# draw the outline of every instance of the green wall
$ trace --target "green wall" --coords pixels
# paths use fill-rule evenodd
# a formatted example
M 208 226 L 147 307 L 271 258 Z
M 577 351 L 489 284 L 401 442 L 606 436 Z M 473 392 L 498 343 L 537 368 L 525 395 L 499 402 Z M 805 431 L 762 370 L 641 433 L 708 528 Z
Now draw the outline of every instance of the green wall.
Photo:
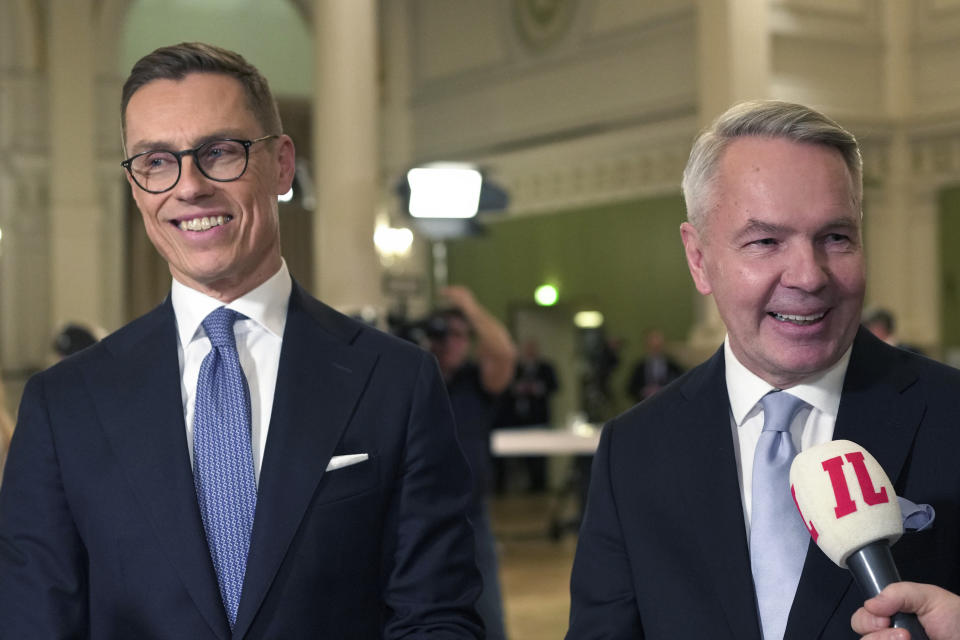
M 605 206 L 514 218 L 486 225 L 486 235 L 453 241 L 448 244 L 449 282 L 468 285 L 485 306 L 507 323 L 511 306 L 531 303 L 535 287 L 549 282 L 559 289 L 560 302 L 573 309 L 597 309 L 605 315 L 607 336 L 624 340 L 621 363 L 612 381 L 613 390 L 622 396 L 629 369 L 642 352 L 642 336 L 645 329 L 658 326 L 665 332 L 668 342 L 685 342 L 693 321 L 696 295 L 684 258 L 678 229 L 686 214 L 680 194 L 665 197 L 629 201 Z
M 258 68 L 267 79 L 275 96 L 294 97 L 311 97 L 314 71 L 312 37 L 307 25 L 289 0 L 139 0 L 130 3 L 117 63 L 120 76 L 125 77 L 139 58 L 159 47 L 186 41 L 203 41 L 237 51 Z
M 942 190 L 939 195 L 940 280 L 942 299 L 940 321 L 943 351 L 946 355 L 950 349 L 960 347 L 960 323 L 957 319 L 960 315 L 960 186 L 954 186 Z

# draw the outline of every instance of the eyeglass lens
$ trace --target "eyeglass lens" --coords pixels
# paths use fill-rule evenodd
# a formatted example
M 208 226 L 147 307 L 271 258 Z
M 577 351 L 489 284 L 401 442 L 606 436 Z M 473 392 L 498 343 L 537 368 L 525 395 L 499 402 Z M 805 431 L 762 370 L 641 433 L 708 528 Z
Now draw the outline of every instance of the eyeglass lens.
M 181 155 L 193 155 L 201 172 L 210 179 L 220 181 L 230 181 L 239 178 L 246 168 L 247 154 L 245 146 L 240 142 L 229 140 L 214 140 L 197 148 L 193 154 L 186 153 Z M 158 150 L 139 155 L 132 160 L 130 167 L 138 184 L 148 191 L 163 191 L 169 189 L 178 181 L 180 173 L 180 164 L 177 153 Z

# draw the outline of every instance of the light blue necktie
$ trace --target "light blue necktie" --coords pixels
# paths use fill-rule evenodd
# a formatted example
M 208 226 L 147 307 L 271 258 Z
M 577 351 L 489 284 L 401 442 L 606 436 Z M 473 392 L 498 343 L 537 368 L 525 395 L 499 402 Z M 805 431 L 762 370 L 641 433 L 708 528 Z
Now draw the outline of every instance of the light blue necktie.
M 789 472 L 791 464 L 797 453 L 789 432 L 791 422 L 801 408 L 809 405 L 800 399 L 783 391 L 773 391 L 761 399 L 764 411 L 764 426 L 755 450 L 752 480 L 752 505 L 750 535 L 751 564 L 764 640 L 782 640 L 809 544 L 809 535 L 797 510 L 790 492 Z
M 255 510 L 257 494 L 252 457 L 249 390 L 238 357 L 233 327 L 234 321 L 245 317 L 237 312 L 221 307 L 210 313 L 202 323 L 211 343 L 211 349 L 201 364 L 197 386 L 194 421 L 194 480 L 204 529 L 230 627 L 234 626 L 242 589 Z

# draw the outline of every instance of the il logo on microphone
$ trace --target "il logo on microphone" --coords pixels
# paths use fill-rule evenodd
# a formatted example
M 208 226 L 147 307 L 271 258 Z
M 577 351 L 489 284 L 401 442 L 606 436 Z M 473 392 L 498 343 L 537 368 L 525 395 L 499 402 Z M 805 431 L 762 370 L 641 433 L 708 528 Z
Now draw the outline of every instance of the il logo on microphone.
M 834 512 L 835 518 L 839 519 L 857 511 L 857 502 L 852 498 L 850 488 L 843 468 L 845 463 L 844 458 L 849 462 L 855 473 L 863 501 L 868 506 L 873 506 L 890 502 L 886 487 L 882 486 L 877 490 L 864 460 L 864 454 L 858 450 L 829 458 L 821 462 L 822 469 L 828 474 L 835 502 Z M 791 485 L 791 492 L 795 503 L 814 542 L 818 540 L 819 534 L 812 522 L 805 517 L 797 500 L 795 487 Z
M 857 507 L 856 502 L 852 500 L 847 482 L 842 467 L 844 463 L 841 455 L 822 461 L 822 467 L 829 474 L 836 502 L 835 513 L 838 519 L 856 511 Z M 890 502 L 885 487 L 881 487 L 879 493 L 874 487 L 874 483 L 864 462 L 864 454 L 858 451 L 845 454 L 846 459 L 852 464 L 859 484 L 864 502 L 869 506 Z

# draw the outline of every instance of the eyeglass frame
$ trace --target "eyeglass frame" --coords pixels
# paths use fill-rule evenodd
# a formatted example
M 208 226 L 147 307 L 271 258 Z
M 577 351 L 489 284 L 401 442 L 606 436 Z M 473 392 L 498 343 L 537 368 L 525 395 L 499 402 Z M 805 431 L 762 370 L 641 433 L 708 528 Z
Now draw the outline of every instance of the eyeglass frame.
M 217 138 L 208 140 L 193 148 L 182 150 L 177 152 L 164 149 L 150 149 L 134 155 L 120 163 L 127 171 L 136 186 L 147 193 L 154 194 L 160 194 L 171 190 L 178 184 L 183 172 L 182 165 L 182 158 L 187 155 L 192 156 L 196 167 L 205 178 L 215 182 L 226 183 L 238 180 L 244 175 L 249 165 L 250 148 L 253 144 L 270 139 L 281 137 L 277 134 L 269 134 L 253 140 L 247 140 L 231 138 Z M 241 144 L 244 148 L 245 157 L 243 170 L 234 178 L 226 179 L 215 178 L 207 174 L 201 164 L 197 155 L 201 148 L 217 142 L 233 142 Z M 169 153 L 176 158 L 178 167 L 178 175 L 174 182 L 166 189 L 156 191 L 145 188 L 140 184 L 131 168 L 131 163 L 139 157 L 149 154 L 159 152 Z

